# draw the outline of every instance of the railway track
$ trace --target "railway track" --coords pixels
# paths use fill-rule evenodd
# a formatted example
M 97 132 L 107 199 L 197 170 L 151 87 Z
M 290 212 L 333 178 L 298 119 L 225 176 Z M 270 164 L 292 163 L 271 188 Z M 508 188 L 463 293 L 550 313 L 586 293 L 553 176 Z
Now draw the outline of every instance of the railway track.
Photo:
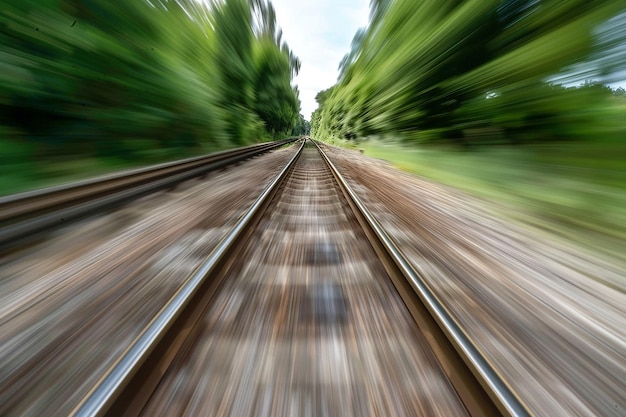
M 495 415 L 520 416 L 531 415 L 448 316 L 444 307 L 435 299 L 313 141 L 303 142 L 299 151 L 228 234 L 73 411 L 71 416 L 206 415 L 307 415 L 482 416 Z
M 278 141 L 253 145 L 197 157 L 124 172 L 61 186 L 17 194 L 0 198 L 0 250 L 7 249 L 35 238 L 39 233 L 65 224 L 81 217 L 119 205 L 160 189 L 169 187 L 219 168 L 247 159 L 292 142 L 298 138 L 291 138 Z

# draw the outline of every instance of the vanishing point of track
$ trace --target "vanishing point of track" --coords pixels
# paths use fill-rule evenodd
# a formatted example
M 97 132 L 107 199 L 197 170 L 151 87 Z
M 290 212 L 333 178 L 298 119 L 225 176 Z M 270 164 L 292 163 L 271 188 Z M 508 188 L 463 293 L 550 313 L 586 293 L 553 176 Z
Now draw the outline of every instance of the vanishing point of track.
M 123 415 L 268 415 L 391 415 L 458 416 L 499 415 L 525 416 L 530 414 L 458 327 L 359 201 L 333 165 L 313 141 L 304 140 L 298 152 L 254 204 L 121 357 L 71 414 L 76 416 Z

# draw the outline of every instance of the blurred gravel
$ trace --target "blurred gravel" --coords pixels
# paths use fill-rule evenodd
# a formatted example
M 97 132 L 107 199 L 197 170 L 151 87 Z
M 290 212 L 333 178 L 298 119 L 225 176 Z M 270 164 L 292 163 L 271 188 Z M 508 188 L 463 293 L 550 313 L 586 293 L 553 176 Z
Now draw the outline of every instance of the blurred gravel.
M 200 320 L 189 332 L 194 335 L 179 351 L 142 413 L 146 416 L 350 416 L 439 417 L 468 416 L 467 411 L 430 348 L 425 335 L 420 332 L 353 214 L 317 150 L 309 143 L 277 196 L 224 278 L 222 284 Z
M 622 261 L 603 258 L 560 242 L 537 230 L 526 228 L 495 216 L 488 204 L 456 190 L 398 171 L 384 162 L 366 157 L 357 152 L 326 146 L 332 160 L 385 229 L 391 235 L 448 309 L 497 369 L 537 414 L 543 416 L 626 416 L 626 281 Z
M 69 226 L 58 231 L 38 245 L 0 257 L 0 416 L 65 416 L 167 300 L 173 295 L 187 276 L 203 259 L 295 153 L 297 147 L 291 146 L 209 174 L 206 178 L 185 182 L 170 190 L 152 194 L 111 212 Z

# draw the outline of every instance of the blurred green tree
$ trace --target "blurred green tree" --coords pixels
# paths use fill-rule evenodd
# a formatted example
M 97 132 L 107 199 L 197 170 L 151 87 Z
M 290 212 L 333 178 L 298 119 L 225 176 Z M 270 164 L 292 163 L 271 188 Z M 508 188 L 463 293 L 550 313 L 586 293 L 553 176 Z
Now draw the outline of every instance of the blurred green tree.
M 263 0 L 225 0 L 206 2 L 191 0 L 132 0 L 120 2 L 101 0 L 5 0 L 0 12 L 0 131 L 6 132 L 0 139 L 2 149 L 20 149 L 19 155 L 32 161 L 45 161 L 97 156 L 105 159 L 142 160 L 148 161 L 248 143 L 291 132 L 300 109 L 296 89 L 290 85 L 300 63 L 282 40 L 271 4 Z M 255 32 L 253 15 L 264 9 L 263 31 Z
M 580 129 L 581 124 L 598 123 L 584 112 L 590 105 L 602 107 L 609 94 L 587 89 L 576 91 L 552 86 L 560 74 L 567 73 L 570 79 L 584 79 L 591 61 L 606 68 L 617 68 L 616 60 L 624 61 L 609 48 L 626 39 L 623 31 L 616 30 L 616 18 L 626 7 L 625 3 L 615 0 L 576 0 L 565 2 L 557 0 L 398 0 L 394 1 L 373 1 L 370 25 L 356 34 L 350 51 L 340 65 L 340 76 L 336 85 L 321 98 L 319 112 L 312 119 L 312 134 L 320 138 L 349 138 L 379 134 L 394 134 L 414 142 L 452 140 L 465 144 L 505 141 L 552 140 L 564 138 L 589 137 L 590 128 Z M 603 26 L 611 35 L 601 35 Z

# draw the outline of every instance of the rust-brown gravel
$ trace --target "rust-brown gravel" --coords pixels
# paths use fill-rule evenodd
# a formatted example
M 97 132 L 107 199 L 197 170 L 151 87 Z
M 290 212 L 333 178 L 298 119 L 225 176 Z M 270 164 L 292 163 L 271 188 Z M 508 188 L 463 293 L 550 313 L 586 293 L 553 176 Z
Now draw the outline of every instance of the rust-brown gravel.
M 422 273 L 430 286 L 497 369 L 538 416 L 626 416 L 626 282 L 624 265 L 618 260 L 606 260 L 582 250 L 564 245 L 537 230 L 522 228 L 492 214 L 486 203 L 450 188 L 403 173 L 380 161 L 365 157 L 357 152 L 326 146 L 331 158 L 385 229 L 397 241 L 416 269 Z
M 351 416 L 444 417 L 467 416 L 467 412 L 389 279 L 316 149 L 309 144 L 275 204 L 261 221 L 240 257 L 240 264 L 226 276 L 223 286 L 192 333 L 197 334 L 180 352 L 144 410 L 143 416 L 268 416 Z
M 293 146 L 208 174 L 207 178 L 188 181 L 171 190 L 150 195 L 112 212 L 89 219 L 56 232 L 43 243 L 22 251 L 0 257 L 0 416 L 65 416 L 147 322 L 176 290 L 181 282 L 210 251 L 225 232 L 249 206 L 295 152 L 297 147 Z

